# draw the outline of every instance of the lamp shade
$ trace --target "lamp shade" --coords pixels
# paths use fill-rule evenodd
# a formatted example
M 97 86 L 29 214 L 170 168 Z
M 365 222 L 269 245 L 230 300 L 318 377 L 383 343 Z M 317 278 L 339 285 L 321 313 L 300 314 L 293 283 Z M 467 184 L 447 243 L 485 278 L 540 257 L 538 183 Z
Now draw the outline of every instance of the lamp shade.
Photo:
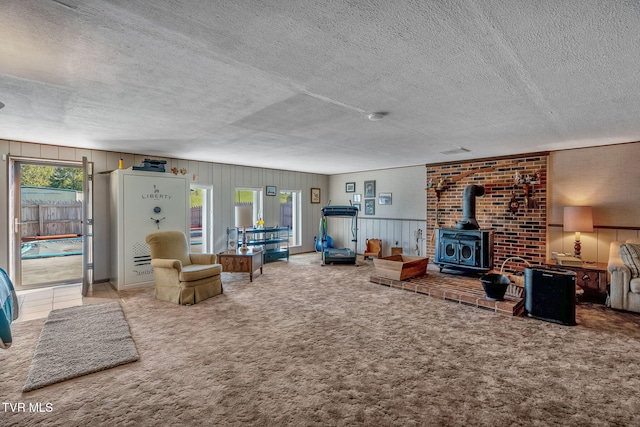
M 593 232 L 593 225 L 592 206 L 564 206 L 563 230 L 567 232 Z
M 253 224 L 253 206 L 250 204 L 241 204 L 235 206 L 235 227 L 251 227 Z

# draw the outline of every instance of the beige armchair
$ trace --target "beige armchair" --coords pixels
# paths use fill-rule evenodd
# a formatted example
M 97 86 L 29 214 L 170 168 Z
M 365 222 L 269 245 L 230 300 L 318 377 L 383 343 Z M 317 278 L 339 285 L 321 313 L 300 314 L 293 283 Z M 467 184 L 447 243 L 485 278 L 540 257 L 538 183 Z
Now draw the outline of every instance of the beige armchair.
M 627 239 L 626 242 L 617 241 L 611 242 L 608 264 L 608 270 L 611 276 L 609 295 L 610 307 L 617 309 L 640 312 L 640 277 L 633 277 L 632 270 L 623 261 L 620 255 L 620 246 L 624 243 L 640 244 L 640 238 Z
M 146 241 L 150 247 L 152 265 L 156 284 L 155 291 L 155 298 L 183 305 L 196 303 L 222 293 L 223 290 L 221 280 L 222 265 L 217 264 L 217 256 L 213 254 L 189 254 L 186 236 L 181 231 L 160 231 L 146 235 Z

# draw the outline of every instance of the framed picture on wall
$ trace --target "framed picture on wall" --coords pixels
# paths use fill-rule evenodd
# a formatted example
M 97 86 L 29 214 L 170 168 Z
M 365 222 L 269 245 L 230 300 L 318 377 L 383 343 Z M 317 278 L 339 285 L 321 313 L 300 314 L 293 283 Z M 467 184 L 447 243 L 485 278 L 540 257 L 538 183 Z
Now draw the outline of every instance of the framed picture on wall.
M 364 200 L 365 206 L 364 214 L 367 215 L 375 215 L 375 199 L 366 199 Z
M 354 194 L 353 197 L 353 201 L 356 203 L 360 203 L 361 201 L 361 194 Z
M 367 198 L 375 198 L 375 185 L 376 181 L 374 180 L 364 181 L 364 197 Z
M 347 182 L 345 186 L 345 192 L 350 193 L 351 193 L 355 192 L 356 184 L 355 182 Z
M 320 202 L 320 188 L 311 188 L 311 203 L 319 204 Z
M 380 193 L 378 199 L 380 205 L 391 205 L 392 203 L 392 193 Z
M 275 196 L 276 194 L 276 187 L 274 186 L 267 186 L 266 189 L 266 195 L 269 196 Z

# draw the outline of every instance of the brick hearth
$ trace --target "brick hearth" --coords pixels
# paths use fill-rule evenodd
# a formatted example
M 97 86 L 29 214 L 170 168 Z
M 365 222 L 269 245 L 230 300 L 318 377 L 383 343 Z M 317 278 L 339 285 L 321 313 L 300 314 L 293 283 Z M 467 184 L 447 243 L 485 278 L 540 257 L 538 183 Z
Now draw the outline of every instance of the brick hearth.
M 473 277 L 462 275 L 453 275 L 430 270 L 423 276 L 402 281 L 385 278 L 374 275 L 370 276 L 370 282 L 427 295 L 434 297 L 493 311 L 497 313 L 512 316 L 520 316 L 524 314 L 524 299 L 505 296 L 504 301 L 493 301 L 487 299 L 478 277 Z

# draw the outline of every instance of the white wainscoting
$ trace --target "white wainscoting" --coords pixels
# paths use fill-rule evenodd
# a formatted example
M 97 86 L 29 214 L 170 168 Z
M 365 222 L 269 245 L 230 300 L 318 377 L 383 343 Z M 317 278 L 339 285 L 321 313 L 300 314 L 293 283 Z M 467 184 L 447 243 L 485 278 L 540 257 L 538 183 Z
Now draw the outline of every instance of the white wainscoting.
M 593 233 L 581 233 L 581 258 L 586 261 L 592 261 L 604 263 L 608 263 L 610 243 L 613 241 L 623 241 L 627 239 L 640 237 L 640 230 L 620 228 L 599 228 L 595 227 Z M 558 252 L 574 254 L 574 245 L 575 233 L 564 232 L 561 225 L 549 225 L 547 228 L 548 232 L 547 245 L 547 254 L 549 259 L 552 252 Z
M 416 247 L 415 234 L 418 229 L 422 229 L 422 239 L 419 246 L 421 256 L 425 255 L 428 236 L 425 234 L 426 220 L 395 219 L 358 217 L 357 252 L 363 254 L 367 238 L 380 238 L 383 242 L 383 256 L 390 256 L 392 247 L 397 240 L 403 249 L 403 254 L 417 255 Z M 608 263 L 609 247 L 612 241 L 623 241 L 630 238 L 640 238 L 640 230 L 624 228 L 595 228 L 594 233 L 581 233 L 582 260 Z M 549 225 L 548 230 L 547 250 L 549 259 L 552 252 L 558 252 L 573 253 L 574 239 L 575 233 L 567 233 L 563 231 L 561 226 Z M 334 239 L 334 246 L 339 248 L 346 247 L 353 248 L 351 241 L 351 220 L 346 218 L 328 218 L 328 234 Z
M 426 249 L 426 220 L 410 219 L 370 218 L 362 216 L 358 218 L 357 243 L 356 253 L 362 254 L 366 246 L 366 240 L 370 238 L 380 238 L 383 243 L 383 256 L 391 256 L 391 247 L 396 246 L 395 241 L 403 250 L 403 254 L 424 256 Z M 343 218 L 327 217 L 328 235 L 332 237 L 335 248 L 353 248 L 350 218 Z M 422 233 L 422 238 L 418 243 L 416 239 L 419 229 Z

